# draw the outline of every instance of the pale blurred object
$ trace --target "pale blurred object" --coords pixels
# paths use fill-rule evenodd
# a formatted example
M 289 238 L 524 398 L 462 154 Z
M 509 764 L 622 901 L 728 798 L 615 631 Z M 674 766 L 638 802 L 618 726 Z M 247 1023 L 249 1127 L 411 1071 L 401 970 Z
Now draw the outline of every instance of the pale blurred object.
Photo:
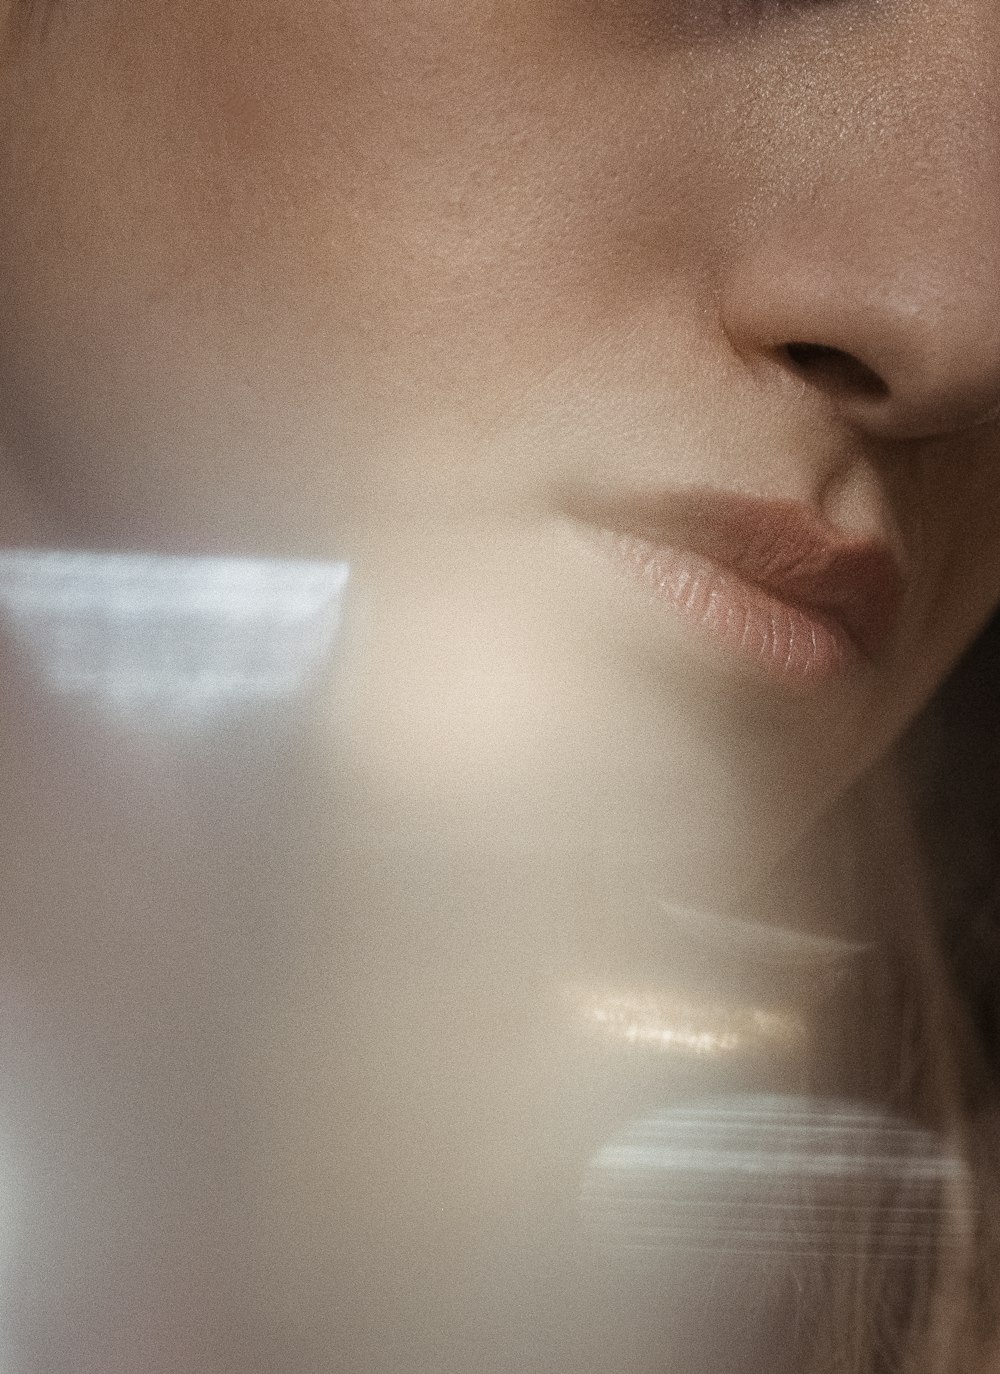
M 338 628 L 349 569 L 345 563 L 77 552 L 19 550 L 0 553 L 0 607 L 9 628 L 54 695 L 93 704 L 134 726 L 191 725 L 295 696 L 326 660 Z
M 631 1124 L 593 1158 L 583 1185 L 582 1214 L 586 1230 L 600 1248 L 667 1254 L 691 1250 L 730 1256 L 823 1256 L 841 1248 L 860 1255 L 875 1252 L 900 1256 L 919 1252 L 936 1240 L 958 1240 L 973 1220 L 966 1201 L 968 1181 L 963 1160 L 933 1133 L 879 1109 L 856 1103 L 781 1096 L 729 1096 L 672 1108 Z

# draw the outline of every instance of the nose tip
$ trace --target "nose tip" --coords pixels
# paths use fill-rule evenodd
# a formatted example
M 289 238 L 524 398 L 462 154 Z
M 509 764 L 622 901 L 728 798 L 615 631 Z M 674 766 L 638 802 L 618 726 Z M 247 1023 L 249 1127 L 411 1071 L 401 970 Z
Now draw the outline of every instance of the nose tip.
M 899 282 L 891 289 L 873 275 L 865 282 L 843 272 L 836 274 L 754 272 L 726 296 L 723 321 L 733 345 L 743 356 L 779 375 L 796 378 L 810 395 L 823 399 L 847 425 L 887 440 L 942 438 L 1000 419 L 1000 284 L 978 290 L 971 282 L 946 285 L 940 274 L 915 272 L 913 283 Z

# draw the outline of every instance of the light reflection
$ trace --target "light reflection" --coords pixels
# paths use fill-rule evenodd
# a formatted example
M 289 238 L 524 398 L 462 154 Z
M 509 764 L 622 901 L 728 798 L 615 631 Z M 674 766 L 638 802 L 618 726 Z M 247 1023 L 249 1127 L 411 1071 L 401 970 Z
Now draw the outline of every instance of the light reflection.
M 586 1026 L 593 1032 L 621 1044 L 695 1056 L 722 1055 L 762 1048 L 794 1049 L 805 1039 L 805 1026 L 799 1018 L 785 1012 L 752 1006 L 740 1006 L 660 995 L 588 992 L 575 989 L 570 993 Z
M 821 1255 L 836 1252 L 910 1254 L 929 1245 L 958 1243 L 975 1223 L 966 1164 L 944 1139 L 927 1129 L 866 1104 L 788 1096 L 733 1096 L 672 1108 L 633 1123 L 592 1158 L 582 1185 L 582 1218 L 586 1231 L 603 1249 L 667 1254 L 679 1248 L 736 1255 Z
M 29 550 L 0 552 L 0 613 L 22 649 L 35 661 L 48 688 L 57 695 L 91 702 L 135 723 L 155 723 L 164 719 L 194 724 L 223 711 L 245 709 L 293 696 L 324 661 L 334 641 L 349 573 L 346 563 Z

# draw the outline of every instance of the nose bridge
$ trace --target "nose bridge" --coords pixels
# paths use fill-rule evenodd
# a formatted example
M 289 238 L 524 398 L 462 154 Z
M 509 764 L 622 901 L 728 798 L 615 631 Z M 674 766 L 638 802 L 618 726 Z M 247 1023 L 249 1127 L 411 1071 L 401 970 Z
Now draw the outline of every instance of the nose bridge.
M 899 27 L 879 63 L 862 63 L 868 90 L 849 101 L 852 113 L 827 135 L 813 134 L 812 176 L 760 213 L 722 292 L 723 321 L 738 351 L 779 361 L 828 393 L 850 421 L 890 437 L 918 437 L 952 432 L 995 418 L 1000 408 L 1000 5 L 994 0 L 914 0 L 921 22 Z

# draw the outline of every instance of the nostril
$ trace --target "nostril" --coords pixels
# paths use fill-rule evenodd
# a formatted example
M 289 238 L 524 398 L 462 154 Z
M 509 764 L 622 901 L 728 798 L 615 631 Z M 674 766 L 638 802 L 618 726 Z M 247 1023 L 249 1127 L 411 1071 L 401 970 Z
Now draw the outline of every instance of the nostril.
M 799 375 L 825 390 L 838 395 L 851 395 L 877 399 L 889 396 L 889 387 L 876 372 L 851 354 L 832 346 L 803 342 L 791 342 L 778 351 Z

